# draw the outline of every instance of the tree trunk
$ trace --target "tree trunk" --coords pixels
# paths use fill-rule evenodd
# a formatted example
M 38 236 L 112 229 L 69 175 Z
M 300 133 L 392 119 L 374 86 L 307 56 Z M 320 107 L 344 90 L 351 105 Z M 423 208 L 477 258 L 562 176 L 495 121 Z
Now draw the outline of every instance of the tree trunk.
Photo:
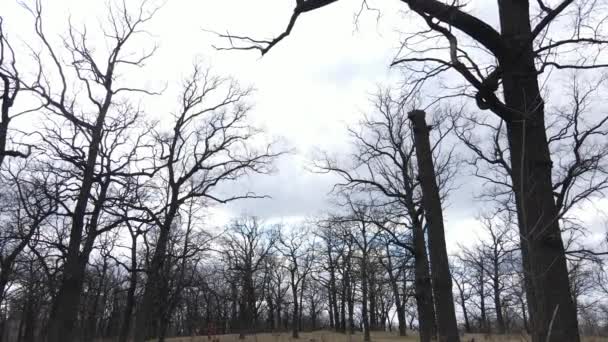
M 156 318 L 158 318 L 158 314 L 160 307 L 160 287 L 162 278 L 159 270 L 164 269 L 165 255 L 165 251 L 169 233 L 167 229 L 161 229 L 159 237 L 155 251 L 149 266 L 148 275 L 140 307 L 136 315 L 134 331 L 134 342 L 143 342 L 148 338 L 156 334 L 153 330 L 153 325 Z
M 368 287 L 367 256 L 365 250 L 363 254 L 363 259 L 361 265 L 361 282 L 362 294 L 362 315 L 364 334 L 364 341 L 368 342 L 371 340 L 370 333 L 370 326 L 368 310 Z
M 465 322 L 465 332 L 467 333 L 471 333 L 471 328 L 469 319 L 468 314 L 468 312 L 466 306 L 466 302 L 463 294 L 461 291 L 461 305 Z
M 496 318 L 498 331 L 498 334 L 505 334 L 506 330 L 505 325 L 505 321 L 503 316 L 501 299 L 501 295 L 499 279 L 498 272 L 499 272 L 498 268 L 498 264 L 494 263 L 493 285 L 493 289 L 494 303 L 496 314 Z
M 430 272 L 427 255 L 426 243 L 423 229 L 420 222 L 415 222 L 413 234 L 415 255 L 414 260 L 415 283 L 414 284 L 415 296 L 419 321 L 420 342 L 430 342 L 436 335 L 435 329 L 436 325 L 435 316 L 435 306 L 433 298 L 432 287 L 430 276 Z
M 332 307 L 333 315 L 334 326 L 336 331 L 339 331 L 339 315 L 337 299 L 337 292 L 335 272 L 334 261 L 330 259 L 330 283 L 331 301 L 330 306 Z
M 438 336 L 440 341 L 455 342 L 460 341 L 456 320 L 452 290 L 452 282 L 449 267 L 443 222 L 443 217 L 440 196 L 436 180 L 432 153 L 429 140 L 429 128 L 426 124 L 424 112 L 417 110 L 410 113 L 409 117 L 413 124 L 414 136 L 418 166 L 418 173 L 421 183 L 423 205 L 428 226 L 429 246 L 431 263 L 432 285 L 436 301 Z
M 293 315 L 294 319 L 292 321 L 292 338 L 299 338 L 298 329 L 299 321 L 298 317 L 299 317 L 298 293 L 295 278 L 295 271 L 291 271 L 291 282 L 292 294 L 294 299 L 293 304 Z
M 91 136 L 91 142 L 87 151 L 87 158 L 81 185 L 76 202 L 72 218 L 68 248 L 61 284 L 58 292 L 53 302 L 49 321 L 47 342 L 70 342 L 74 339 L 73 332 L 77 318 L 84 276 L 84 270 L 89 257 L 88 253 L 80 251 L 85 223 L 86 212 L 95 178 L 95 168 L 101 142 L 103 138 L 103 128 L 105 117 L 110 106 L 113 94 L 107 93 L 93 129 Z M 111 88 L 111 79 L 105 85 L 107 90 Z M 97 220 L 91 218 L 92 223 Z
M 354 311 L 354 285 L 352 279 L 349 278 L 347 293 L 348 314 L 349 330 L 350 334 L 354 334 L 355 332 Z M 347 271 L 350 273 L 350 270 Z
M 269 295 L 267 299 L 268 305 L 268 315 L 267 319 L 268 323 L 268 328 L 272 333 L 275 329 L 275 320 L 274 315 L 275 311 L 274 302 L 271 295 Z
M 2 120 L 0 122 L 0 166 L 2 166 L 4 159 L 6 155 L 6 143 L 8 135 L 8 129 L 11 118 L 9 115 L 9 110 L 12 105 L 12 102 L 9 98 L 9 86 L 6 84 L 4 84 L 3 94 L 1 110 L 1 116 Z
M 306 279 L 304 275 L 303 277 L 300 286 L 299 306 L 298 311 L 299 309 L 298 316 L 298 330 L 302 332 L 302 324 L 303 304 L 304 293 L 305 287 L 305 283 Z
M 36 314 L 34 311 L 34 300 L 35 299 L 31 298 L 27 300 L 27 304 L 26 309 L 24 313 L 24 330 L 22 342 L 35 342 L 36 320 Z
M 407 336 L 407 325 L 405 312 L 405 308 L 403 305 L 399 305 L 397 308 L 398 327 L 399 331 L 399 336 Z M 389 325 L 389 329 L 391 329 L 391 325 Z
M 531 37 L 529 5 L 528 1 L 505 0 L 498 2 L 502 37 L 506 46 L 505 55 L 500 61 L 503 72 L 503 87 L 505 104 L 517 116 L 507 122 L 507 131 L 511 154 L 512 182 L 515 191 L 522 256 L 526 278 L 526 288 L 532 328 L 532 338 L 534 342 L 580 341 L 576 312 L 570 292 L 566 259 L 553 193 L 551 170 L 552 166 L 544 119 L 544 103 L 540 93 Z
M 370 272 L 368 268 L 367 273 L 368 284 L 369 314 L 369 330 L 378 330 L 378 324 L 377 305 L 375 289 L 376 288 L 374 280 L 374 274 L 369 274 Z
M 310 310 L 311 326 L 311 330 L 314 331 L 316 330 L 317 316 L 317 307 L 316 303 L 314 299 L 314 292 L 311 296 Z
M 230 328 L 231 332 L 235 332 L 235 330 L 238 320 L 238 296 L 237 285 L 235 281 L 230 282 L 231 304 L 231 318 L 230 316 L 231 323 Z M 281 314 L 280 316 L 281 305 L 280 301 L 277 301 L 278 318 L 279 326 L 281 321 Z
M 527 310 L 526 306 L 522 300 L 522 318 L 525 332 L 528 333 L 530 333 L 530 331 L 527 314 Z
M 9 271 L 5 269 L 4 265 L 0 271 L 0 305 L 4 306 L 4 299 L 5 295 L 6 287 L 9 281 Z M 0 340 L 1 342 L 3 332 L 4 331 L 0 330 Z
M 483 266 L 484 265 L 480 265 L 480 272 L 481 272 L 478 285 L 479 289 L 480 305 L 480 317 L 479 328 L 482 333 L 489 333 L 489 329 L 486 311 L 486 307 L 485 278 L 485 270 Z M 482 262 L 482 260 L 479 261 Z
M 346 313 L 347 291 L 347 277 L 345 271 L 344 273 L 342 283 L 341 303 L 340 320 L 340 331 L 345 334 L 346 332 Z
M 393 266 L 388 245 L 386 249 L 388 262 L 387 272 L 389 276 L 390 283 L 395 303 L 399 329 L 399 336 L 406 336 L 405 306 L 402 299 L 399 289 L 397 278 L 394 274 L 393 270 Z M 389 325 L 389 329 L 391 329 L 391 325 Z
M 127 342 L 131 325 L 132 318 L 133 314 L 133 310 L 135 305 L 135 294 L 137 286 L 137 274 L 136 270 L 137 266 L 136 243 L 136 238 L 133 238 L 132 242 L 131 251 L 131 266 L 129 284 L 124 312 L 123 319 L 120 330 L 118 342 Z

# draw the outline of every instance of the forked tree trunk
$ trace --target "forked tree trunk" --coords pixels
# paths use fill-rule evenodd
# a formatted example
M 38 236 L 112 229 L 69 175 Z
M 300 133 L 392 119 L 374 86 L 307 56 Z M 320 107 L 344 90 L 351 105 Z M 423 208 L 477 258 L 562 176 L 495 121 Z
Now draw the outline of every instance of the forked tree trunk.
M 267 315 L 268 329 L 272 332 L 276 331 L 275 330 L 275 320 L 274 315 L 275 311 L 274 302 L 271 295 L 270 294 L 267 298 L 268 310 Z
M 552 166 L 544 119 L 544 103 L 541 96 L 538 83 L 538 74 L 534 64 L 533 46 L 530 39 L 531 33 L 529 5 L 528 1 L 505 0 L 499 2 L 501 35 L 506 46 L 504 55 L 500 61 L 503 72 L 503 89 L 506 106 L 520 115 L 507 122 L 507 131 L 511 154 L 512 182 L 515 191 L 524 271 L 526 276 L 526 290 L 531 321 L 533 342 L 580 341 L 576 311 L 570 292 L 565 252 L 560 230 L 553 193 L 551 170 Z
M 403 302 L 398 283 L 398 280 L 393 271 L 393 266 L 389 248 L 388 249 L 388 245 L 386 250 L 388 262 L 387 271 L 391 287 L 393 294 L 396 310 L 398 320 L 399 336 L 406 336 L 406 327 L 405 310 L 405 306 Z M 389 324 L 389 329 L 391 329 L 392 324 Z
M 432 284 L 437 312 L 437 319 L 438 337 L 440 341 L 451 342 L 459 342 L 460 338 L 457 327 L 452 290 L 452 281 L 450 273 L 445 238 L 441 201 L 434 168 L 429 136 L 429 128 L 426 123 L 424 111 L 415 110 L 410 113 L 409 117 L 413 124 L 414 138 L 418 168 L 418 174 L 420 179 L 422 191 L 422 200 L 428 229 Z

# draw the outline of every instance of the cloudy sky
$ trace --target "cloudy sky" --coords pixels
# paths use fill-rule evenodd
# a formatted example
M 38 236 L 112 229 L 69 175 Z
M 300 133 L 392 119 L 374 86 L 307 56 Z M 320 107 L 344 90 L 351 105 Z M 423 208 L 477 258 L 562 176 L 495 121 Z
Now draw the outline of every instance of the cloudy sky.
M 334 180 L 331 176 L 308 173 L 305 168 L 315 150 L 339 153 L 348 150 L 347 125 L 356 123 L 369 108 L 371 94 L 381 85 L 394 84 L 399 78 L 399 72 L 388 67 L 399 46 L 399 31 L 413 30 L 422 23 L 405 21 L 402 12 L 407 9 L 398 1 L 369 1 L 370 5 L 380 11 L 365 11 L 356 25 L 354 18 L 362 2 L 357 0 L 342 0 L 322 10 L 303 15 L 291 36 L 262 58 L 255 52 L 217 51 L 212 46 L 228 44 L 208 31 L 227 32 L 262 38 L 271 37 L 284 29 L 295 2 L 291 0 L 166 0 L 156 17 L 146 28 L 150 36 L 137 42 L 143 51 L 156 43 L 160 49 L 142 72 L 132 74 L 137 82 L 148 87 L 168 88 L 167 94 L 152 100 L 148 110 L 159 117 L 171 110 L 176 98 L 170 92 L 189 71 L 197 59 L 212 67 L 216 73 L 234 76 L 244 84 L 255 87 L 253 119 L 272 136 L 282 137 L 296 150 L 295 154 L 281 159 L 277 164 L 278 172 L 271 176 L 250 178 L 244 187 L 272 196 L 269 200 L 241 202 L 213 210 L 216 222 L 222 222 L 231 216 L 246 213 L 276 220 L 294 220 L 317 214 L 330 209 L 328 193 Z M 446 214 L 448 240 L 451 247 L 475 237 L 477 207 L 473 198 L 479 187 L 468 175 L 469 171 L 463 169 L 456 184 L 462 185 L 452 194 Z M 43 1 L 47 35 L 66 33 L 69 17 L 76 26 L 86 23 L 91 31 L 97 30 L 104 17 L 104 1 L 82 0 Z M 32 18 L 13 0 L 2 0 L 2 11 L 10 38 L 19 42 L 22 47 L 32 39 Z M 495 2 L 469 1 L 469 10 L 496 25 Z M 606 200 L 599 200 L 582 209 L 579 216 L 599 227 L 601 220 L 596 209 L 608 208 Z M 99 50 L 105 46 L 99 38 Z M 125 0 L 130 6 L 137 1 Z

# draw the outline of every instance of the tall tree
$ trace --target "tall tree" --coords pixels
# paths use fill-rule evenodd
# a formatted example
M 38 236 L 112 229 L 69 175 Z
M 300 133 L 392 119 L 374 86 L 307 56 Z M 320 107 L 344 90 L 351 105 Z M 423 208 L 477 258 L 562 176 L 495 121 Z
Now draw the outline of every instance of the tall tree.
M 429 341 L 435 334 L 435 312 L 432 292 L 424 225 L 425 223 L 419 177 L 416 165 L 416 157 L 411 126 L 407 118 L 406 107 L 416 102 L 416 92 L 405 89 L 398 98 L 389 91 L 381 91 L 374 100 L 374 113 L 368 115 L 360 122 L 359 127 L 348 129 L 353 141 L 353 152 L 350 156 L 350 160 L 344 162 L 331 159 L 327 156 L 315 163 L 319 171 L 337 174 L 342 180 L 334 187 L 341 192 L 370 192 L 381 198 L 385 213 L 393 217 L 390 224 L 377 225 L 391 236 L 393 242 L 414 255 L 416 300 L 419 308 L 421 341 Z M 432 147 L 442 200 L 448 195 L 455 168 L 452 150 L 441 146 L 444 139 L 451 131 L 451 127 L 441 123 L 447 115 L 439 111 L 433 135 L 435 139 Z M 403 232 L 404 227 L 412 233 Z
M 273 229 L 263 225 L 254 216 L 234 221 L 230 226 L 228 233 L 223 241 L 225 247 L 223 251 L 228 263 L 230 271 L 234 274 L 236 280 L 235 291 L 237 286 L 241 292 L 239 298 L 235 298 L 238 303 L 238 313 L 235 306 L 235 312 L 237 323 L 237 330 L 240 334 L 240 338 L 244 338 L 246 333 L 251 333 L 255 327 L 257 301 L 261 298 L 257 284 L 259 274 L 264 268 L 266 260 L 271 256 L 277 241 L 277 232 Z M 298 320 L 294 315 L 293 320 Z
M 313 246 L 310 245 L 306 238 L 309 233 L 306 229 L 292 228 L 291 233 L 281 233 L 280 229 L 277 246 L 278 249 L 285 259 L 286 264 L 284 266 L 287 270 L 290 276 L 290 285 L 292 290 L 293 304 L 292 337 L 299 338 L 299 331 L 301 328 L 301 323 L 300 319 L 296 319 L 300 313 L 301 308 L 299 299 L 302 295 L 305 280 L 311 271 L 313 260 Z
M 10 124 L 12 120 L 21 115 L 37 110 L 38 108 L 28 110 L 14 113 L 13 109 L 18 95 L 22 89 L 16 64 L 17 63 L 15 53 L 7 37 L 3 27 L 4 19 L 0 16 L 0 167 L 2 166 L 6 156 L 15 157 L 28 157 L 32 146 L 28 147 L 27 152 L 7 148 L 7 144 L 10 140 L 9 133 Z
M 152 258 L 147 269 L 147 279 L 142 301 L 135 321 L 135 342 L 141 342 L 152 336 L 159 336 L 156 330 L 161 319 L 159 302 L 165 295 L 158 291 L 166 281 L 162 274 L 166 261 L 167 245 L 177 218 L 184 207 L 192 202 L 198 207 L 214 203 L 226 203 L 240 199 L 264 197 L 250 192 L 222 196 L 215 191 L 218 185 L 234 181 L 247 174 L 253 173 L 264 174 L 272 171 L 272 161 L 282 153 L 275 150 L 273 144 L 255 145 L 262 132 L 247 122 L 250 106 L 247 102 L 251 90 L 241 88 L 235 80 L 213 75 L 210 71 L 195 65 L 192 75 L 184 81 L 179 109 L 173 116 L 173 126 L 171 130 L 154 132 L 160 164 L 155 166 L 157 188 L 148 187 L 147 191 L 155 191 L 153 201 L 140 201 L 139 208 L 145 212 L 159 229 Z M 147 196 L 144 191 L 140 191 L 141 196 Z
M 543 98 L 539 84 L 539 73 L 555 69 L 585 69 L 608 66 L 602 62 L 603 47 L 607 42 L 603 19 L 589 15 L 599 3 L 564 0 L 550 6 L 544 1 L 513 0 L 497 2 L 500 29 L 496 29 L 482 19 L 466 12 L 466 5 L 458 1 L 445 2 L 437 0 L 402 0 L 416 16 L 424 21 L 430 29 L 415 34 L 429 33 L 430 40 L 414 40 L 431 46 L 418 47 L 411 50 L 408 45 L 402 49 L 405 53 L 414 52 L 415 56 L 398 57 L 393 64 L 408 65 L 423 64 L 427 67 L 417 68 L 422 74 L 421 81 L 451 69 L 460 74 L 466 82 L 465 90 L 475 99 L 479 108 L 491 111 L 505 122 L 513 170 L 512 181 L 515 190 L 523 263 L 526 276 L 526 290 L 531 316 L 533 341 L 580 341 L 576 312 L 570 293 L 565 253 L 558 219 L 558 209 L 553 196 L 553 185 L 551 177 L 551 158 L 546 130 Z M 298 0 L 285 30 L 271 40 L 257 40 L 246 37 L 231 40 L 233 45 L 228 49 L 258 49 L 263 55 L 291 34 L 300 15 L 328 6 L 338 0 Z M 569 8 L 574 8 L 575 24 L 567 27 L 559 24 L 559 18 L 570 13 Z M 589 55 L 578 58 L 567 53 L 577 46 L 589 47 Z M 438 45 L 448 51 L 449 59 L 441 59 L 436 52 Z M 481 46 L 482 56 L 476 62 L 472 49 Z M 459 44 L 459 40 L 468 40 L 475 44 Z
M 412 122 L 414 134 L 414 143 L 416 150 L 418 169 L 422 192 L 422 199 L 428 230 L 431 267 L 432 283 L 437 311 L 437 323 L 439 339 L 447 341 L 459 341 L 452 289 L 452 281 L 450 273 L 446 246 L 441 198 L 436 178 L 429 135 L 429 127 L 426 122 L 424 111 L 414 110 L 408 116 Z
M 64 63 L 57 48 L 52 43 L 45 31 L 41 2 L 37 0 L 33 8 L 28 8 L 34 17 L 36 33 L 44 49 L 44 53 L 33 55 L 39 66 L 38 73 L 33 81 L 26 83 L 26 88 L 36 94 L 42 101 L 48 114 L 61 119 L 74 133 L 72 137 L 65 137 L 67 131 L 55 130 L 54 141 L 48 136 L 42 136 L 52 152 L 75 167 L 69 172 L 77 172 L 78 190 L 69 213 L 71 218 L 69 243 L 60 286 L 54 299 L 47 336 L 49 342 L 72 340 L 74 327 L 77 317 L 86 265 L 96 236 L 113 225 L 97 229 L 106 197 L 113 181 L 109 173 L 115 166 L 110 164 L 112 160 L 109 153 L 102 159 L 106 138 L 124 133 L 124 125 L 129 126 L 130 120 L 110 120 L 115 111 L 124 115 L 125 102 L 120 102 L 120 94 L 138 91 L 135 87 L 116 85 L 122 81 L 118 76 L 123 67 L 142 66 L 151 53 L 138 57 L 128 50 L 128 44 L 134 37 L 142 33 L 141 27 L 153 17 L 155 9 L 149 10 L 142 3 L 133 14 L 126 8 L 110 12 L 105 34 L 109 48 L 105 56 L 91 52 L 94 48 L 88 41 L 86 30 L 80 32 L 71 24 L 61 52 L 71 56 L 71 63 Z M 86 88 L 85 96 L 76 96 L 77 89 L 71 86 Z M 99 168 L 106 168 L 103 174 L 98 173 Z M 98 197 L 92 194 L 92 190 L 98 190 Z M 55 80 L 56 84 L 51 85 L 48 80 Z M 116 146 L 105 146 L 110 150 Z

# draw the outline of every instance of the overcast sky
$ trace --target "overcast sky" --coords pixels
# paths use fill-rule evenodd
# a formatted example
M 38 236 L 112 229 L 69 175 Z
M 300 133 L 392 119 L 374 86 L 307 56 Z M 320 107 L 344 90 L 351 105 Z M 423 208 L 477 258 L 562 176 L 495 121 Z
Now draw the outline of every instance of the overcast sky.
M 398 72 L 388 67 L 399 46 L 398 31 L 411 29 L 403 18 L 404 6 L 398 1 L 369 1 L 381 12 L 366 11 L 356 27 L 353 19 L 361 3 L 357 0 L 342 0 L 322 10 L 303 15 L 290 37 L 282 42 L 262 59 L 257 52 L 217 51 L 212 46 L 227 44 L 206 30 L 244 34 L 260 38 L 269 38 L 284 29 L 295 2 L 291 0 L 167 0 L 153 21 L 146 28 L 150 33 L 149 41 L 137 41 L 144 49 L 156 43 L 160 48 L 143 73 L 137 74 L 137 81 L 150 87 L 175 87 L 189 71 L 195 60 L 201 60 L 220 74 L 232 75 L 244 84 L 255 87 L 253 119 L 271 135 L 284 137 L 298 153 L 281 159 L 277 164 L 278 172 L 271 176 L 250 178 L 246 184 L 249 189 L 270 195 L 272 199 L 241 202 L 213 210 L 215 222 L 219 223 L 235 215 L 245 213 L 276 220 L 295 220 L 314 215 L 329 209 L 328 194 L 334 179 L 330 176 L 311 174 L 304 169 L 314 151 L 321 149 L 335 154 L 348 149 L 347 125 L 356 123 L 369 108 L 371 94 L 381 85 L 393 84 L 399 77 Z M 451 196 L 446 212 L 447 240 L 452 249 L 458 242 L 468 242 L 475 234 L 477 207 L 473 198 L 479 187 L 463 169 L 455 184 L 461 185 Z M 47 35 L 66 33 L 68 17 L 76 24 L 88 23 L 90 31 L 97 30 L 104 14 L 104 2 L 91 0 L 44 0 Z M 30 43 L 33 25 L 31 17 L 13 0 L 0 0 L 10 39 Z M 578 216 L 596 227 L 605 219 L 598 214 L 597 209 L 608 209 L 607 200 L 598 200 L 584 207 Z M 496 25 L 495 1 L 470 1 L 470 11 L 483 17 L 492 24 Z M 171 96 L 163 96 L 151 101 L 150 114 L 160 116 L 172 109 L 176 99 Z M 130 5 L 137 1 L 125 0 Z M 101 40 L 98 49 L 104 49 Z

